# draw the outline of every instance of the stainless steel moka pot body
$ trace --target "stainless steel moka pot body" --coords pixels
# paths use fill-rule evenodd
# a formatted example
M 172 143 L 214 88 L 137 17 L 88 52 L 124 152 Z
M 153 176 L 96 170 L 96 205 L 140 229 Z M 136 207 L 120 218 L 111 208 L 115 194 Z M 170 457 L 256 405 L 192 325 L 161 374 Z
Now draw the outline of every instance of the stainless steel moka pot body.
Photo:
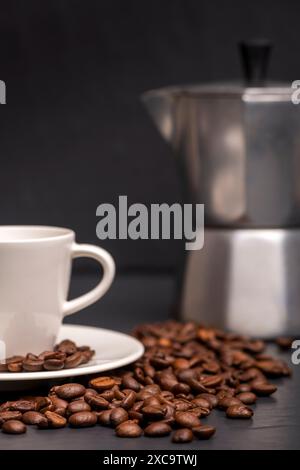
M 146 92 L 142 99 L 161 134 L 173 148 L 182 180 L 185 202 L 205 203 L 205 238 L 203 250 L 186 252 L 184 271 L 180 295 L 180 314 L 182 319 L 191 319 L 247 334 L 263 337 L 300 333 L 300 108 L 291 101 L 292 84 L 267 86 L 263 84 L 270 47 L 265 42 L 242 44 L 241 50 L 245 68 L 246 81 L 245 85 L 232 84 L 171 87 Z

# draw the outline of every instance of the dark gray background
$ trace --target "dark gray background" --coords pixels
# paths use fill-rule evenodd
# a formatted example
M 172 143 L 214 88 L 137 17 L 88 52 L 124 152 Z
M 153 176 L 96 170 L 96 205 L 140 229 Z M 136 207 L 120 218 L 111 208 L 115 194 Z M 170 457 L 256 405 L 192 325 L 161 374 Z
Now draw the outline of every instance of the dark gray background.
M 218 0 L 42 0 L 0 1 L 0 78 L 7 83 L 7 105 L 0 107 L 0 224 L 53 224 L 72 227 L 78 232 L 78 241 L 95 242 L 96 208 L 101 202 L 116 202 L 119 194 L 127 194 L 130 202 L 174 202 L 180 200 L 179 182 L 170 150 L 157 133 L 138 98 L 144 90 L 170 84 L 235 78 L 241 76 L 236 44 L 240 39 L 261 36 L 269 37 L 275 44 L 270 70 L 270 77 L 289 80 L 299 79 L 300 34 L 299 23 L 300 4 L 296 1 L 262 0 Z M 172 270 L 176 264 L 179 242 L 157 241 L 106 241 L 101 244 L 112 252 L 120 270 L 139 268 Z

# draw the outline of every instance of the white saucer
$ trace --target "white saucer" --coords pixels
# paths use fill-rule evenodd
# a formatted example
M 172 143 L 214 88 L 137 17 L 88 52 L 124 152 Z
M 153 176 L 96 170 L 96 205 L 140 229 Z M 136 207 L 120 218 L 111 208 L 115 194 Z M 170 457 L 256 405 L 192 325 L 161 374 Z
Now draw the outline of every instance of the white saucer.
M 64 339 L 71 339 L 79 346 L 87 345 L 95 350 L 95 355 L 89 363 L 72 369 L 66 369 L 55 371 L 25 372 L 15 373 L 0 373 L 0 391 L 3 387 L 3 382 L 28 381 L 50 380 L 54 379 L 84 375 L 97 373 L 121 367 L 131 363 L 141 357 L 144 351 L 143 345 L 136 339 L 128 335 L 114 331 L 105 329 L 78 325 L 62 325 L 56 342 L 58 342 Z

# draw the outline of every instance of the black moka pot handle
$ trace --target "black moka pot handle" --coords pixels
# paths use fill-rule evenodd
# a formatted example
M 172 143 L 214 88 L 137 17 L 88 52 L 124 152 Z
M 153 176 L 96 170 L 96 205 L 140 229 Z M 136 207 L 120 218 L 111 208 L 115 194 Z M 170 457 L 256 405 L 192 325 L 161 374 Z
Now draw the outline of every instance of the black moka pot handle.
M 239 46 L 244 75 L 247 86 L 262 86 L 265 84 L 267 76 L 267 71 L 269 60 L 270 55 L 273 45 L 269 40 L 263 39 L 256 39 L 255 40 L 243 41 L 239 42 Z

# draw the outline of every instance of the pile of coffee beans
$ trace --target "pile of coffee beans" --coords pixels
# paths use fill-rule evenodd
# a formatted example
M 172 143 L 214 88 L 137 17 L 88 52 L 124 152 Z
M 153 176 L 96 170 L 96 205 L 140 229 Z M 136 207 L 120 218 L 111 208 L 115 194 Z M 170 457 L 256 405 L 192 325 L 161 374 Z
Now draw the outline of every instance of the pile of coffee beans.
M 146 346 L 143 357 L 127 368 L 114 372 L 109 375 L 93 377 L 86 386 L 78 383 L 69 383 L 52 387 L 47 396 L 37 397 L 26 397 L 17 401 L 9 401 L 0 405 L 0 425 L 4 433 L 19 434 L 26 432 L 26 425 L 34 425 L 41 429 L 58 429 L 68 425 L 74 428 L 81 428 L 93 426 L 97 424 L 114 428 L 116 436 L 124 438 L 137 438 L 143 435 L 149 437 L 159 437 L 171 435 L 173 443 L 186 443 L 196 439 L 209 439 L 215 434 L 215 428 L 203 422 L 215 408 L 231 419 L 251 419 L 253 412 L 252 406 L 260 396 L 268 397 L 276 391 L 276 386 L 269 382 L 269 378 L 290 376 L 290 370 L 284 362 L 264 353 L 265 347 L 264 342 L 191 323 L 182 323 L 170 321 L 162 324 L 143 325 L 135 330 L 134 335 Z
M 64 369 L 75 368 L 81 365 L 89 362 L 94 355 L 95 352 L 88 346 L 82 346 L 78 347 L 73 341 L 66 339 L 57 344 L 52 351 L 45 351 L 37 355 L 29 353 L 25 356 L 16 356 L 10 357 L 5 360 L 0 362 L 0 372 L 10 372 L 14 373 L 23 372 L 36 372 L 45 370 L 50 371 L 54 371 Z

